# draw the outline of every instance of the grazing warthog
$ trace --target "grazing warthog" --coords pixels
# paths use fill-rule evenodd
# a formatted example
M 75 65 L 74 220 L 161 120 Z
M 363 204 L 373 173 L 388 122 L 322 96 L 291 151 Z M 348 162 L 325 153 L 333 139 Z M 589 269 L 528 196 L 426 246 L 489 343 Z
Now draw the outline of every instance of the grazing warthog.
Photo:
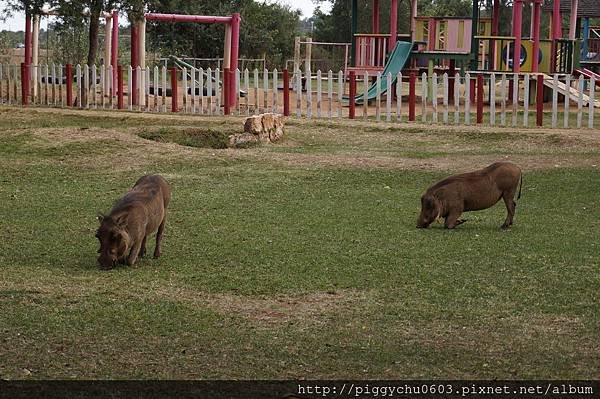
M 518 200 L 521 196 L 522 174 L 520 168 L 509 162 L 498 162 L 478 171 L 451 176 L 428 188 L 421 198 L 421 212 L 417 221 L 417 228 L 426 228 L 439 217 L 445 218 L 445 228 L 452 229 L 466 221 L 458 219 L 463 212 L 481 210 L 491 207 L 502 198 L 505 202 L 508 214 L 504 223 L 501 227 L 505 229 L 512 225 L 516 206 L 514 198 L 518 185 L 519 187 Z
M 166 217 L 166 209 L 171 197 L 170 187 L 163 177 L 156 175 L 142 176 L 135 184 L 132 189 L 116 202 L 108 216 L 99 215 L 100 226 L 96 233 L 100 245 L 98 262 L 101 268 L 108 269 L 115 267 L 118 263 L 134 265 L 138 257 L 144 256 L 146 251 L 146 240 L 149 235 L 157 231 L 154 258 L 158 258 L 161 253 L 161 243 Z

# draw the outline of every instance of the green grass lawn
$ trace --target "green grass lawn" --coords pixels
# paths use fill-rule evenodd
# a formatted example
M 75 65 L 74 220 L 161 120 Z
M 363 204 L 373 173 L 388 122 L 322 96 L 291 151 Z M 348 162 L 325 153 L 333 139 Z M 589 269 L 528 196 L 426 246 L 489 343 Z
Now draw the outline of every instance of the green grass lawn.
M 283 142 L 238 151 L 195 147 L 198 141 L 182 141 L 182 129 L 230 132 L 241 130 L 242 118 L 171 117 L 126 113 L 0 109 L 0 378 L 209 378 L 274 379 L 297 378 L 548 378 L 600 379 L 600 206 L 600 131 L 557 132 L 507 129 L 448 128 L 427 126 L 289 121 Z M 105 211 L 144 173 L 161 173 L 171 184 L 173 193 L 160 260 L 145 258 L 137 265 L 103 272 L 96 266 L 96 212 Z M 415 228 L 422 192 L 435 181 L 451 173 L 477 168 L 508 156 L 524 169 L 523 191 L 512 230 L 500 231 L 506 212 L 502 202 L 491 209 L 464 215 L 468 222 L 452 232 L 437 224 L 426 230 Z

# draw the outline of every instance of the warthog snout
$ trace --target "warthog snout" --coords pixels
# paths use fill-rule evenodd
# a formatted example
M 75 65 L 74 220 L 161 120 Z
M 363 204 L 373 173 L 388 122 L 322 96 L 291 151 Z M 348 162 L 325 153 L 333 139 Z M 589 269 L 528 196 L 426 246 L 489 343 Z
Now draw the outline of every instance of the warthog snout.
M 116 267 L 117 265 L 117 258 L 115 257 L 108 257 L 100 256 L 98 259 L 98 264 L 100 268 L 105 269 L 111 269 Z
M 435 198 L 428 196 L 423 196 L 421 199 L 421 211 L 419 216 L 417 220 L 417 228 L 427 228 L 438 217 L 439 211 L 439 206 Z
M 99 215 L 98 219 L 100 220 L 101 224 L 96 233 L 96 238 L 98 238 L 100 245 L 98 252 L 100 254 L 97 260 L 101 269 L 110 269 L 115 268 L 124 257 L 128 249 L 128 236 L 123 230 L 120 224 L 121 222 L 113 220 L 112 218 Z
M 118 265 L 119 259 L 117 255 L 113 249 L 108 248 L 103 250 L 102 246 L 98 251 L 100 255 L 97 260 L 99 267 L 106 270 L 114 268 Z
M 428 228 L 433 221 L 434 220 L 425 220 L 421 218 L 420 217 L 417 221 L 417 223 L 416 227 L 419 228 Z

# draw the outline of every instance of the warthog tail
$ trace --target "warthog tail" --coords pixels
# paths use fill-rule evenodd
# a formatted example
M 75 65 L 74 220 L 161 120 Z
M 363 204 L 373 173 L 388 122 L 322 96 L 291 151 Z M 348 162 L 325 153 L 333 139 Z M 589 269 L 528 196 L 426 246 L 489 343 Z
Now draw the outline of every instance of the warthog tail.
M 521 192 L 523 179 L 523 175 L 521 171 L 520 182 L 519 191 L 517 199 L 520 199 L 521 197 Z

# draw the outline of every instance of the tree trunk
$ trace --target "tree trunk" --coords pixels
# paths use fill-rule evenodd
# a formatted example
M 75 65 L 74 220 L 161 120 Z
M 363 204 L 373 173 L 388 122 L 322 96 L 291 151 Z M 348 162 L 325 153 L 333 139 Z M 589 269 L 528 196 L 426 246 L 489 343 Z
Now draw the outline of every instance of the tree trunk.
M 88 65 L 94 65 L 96 62 L 98 47 L 99 21 L 102 9 L 103 1 L 101 0 L 93 0 L 90 5 L 90 14 L 89 37 L 89 46 L 87 60 Z

